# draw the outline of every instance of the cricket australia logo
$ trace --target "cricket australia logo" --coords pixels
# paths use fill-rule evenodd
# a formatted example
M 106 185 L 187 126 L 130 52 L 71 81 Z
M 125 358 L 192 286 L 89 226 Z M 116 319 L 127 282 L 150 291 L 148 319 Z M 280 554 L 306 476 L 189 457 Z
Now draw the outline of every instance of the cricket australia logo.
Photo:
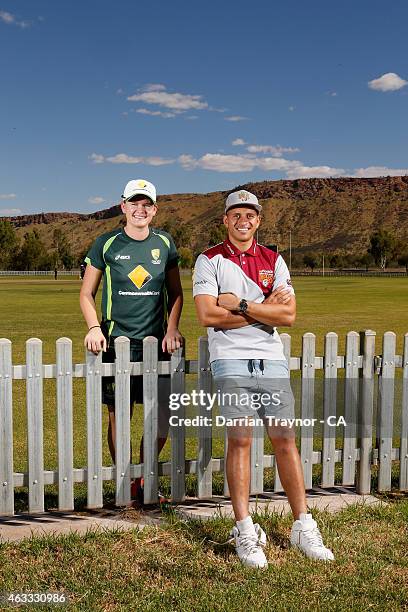
M 266 288 L 270 288 L 272 286 L 274 279 L 274 274 L 272 270 L 260 270 L 259 273 L 259 280 L 262 285 Z
M 154 264 L 159 264 L 161 263 L 160 254 L 160 249 L 156 248 L 158 249 L 152 249 L 151 251 L 152 259 L 151 263 Z
M 128 275 L 128 277 L 137 288 L 140 289 L 146 285 L 152 278 L 151 274 L 141 265 L 137 265 Z

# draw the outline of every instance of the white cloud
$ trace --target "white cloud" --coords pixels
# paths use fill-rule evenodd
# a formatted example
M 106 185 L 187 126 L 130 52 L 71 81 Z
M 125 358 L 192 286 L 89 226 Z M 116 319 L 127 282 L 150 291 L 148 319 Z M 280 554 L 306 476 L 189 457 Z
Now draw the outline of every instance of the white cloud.
M 172 93 L 168 92 L 165 86 L 160 84 L 150 84 L 139 90 L 139 92 L 127 98 L 128 101 L 141 102 L 153 105 L 157 105 L 172 110 L 186 111 L 192 109 L 197 110 L 208 109 L 208 103 L 204 100 L 202 95 L 197 95 L 178 93 L 179 92 Z
M 89 157 L 89 158 L 93 163 L 98 164 L 104 163 L 105 159 L 103 155 L 92 153 Z
M 396 73 L 387 73 L 376 79 L 369 81 L 368 84 L 369 87 L 374 90 L 385 92 L 398 90 L 406 86 L 408 82 L 400 77 Z
M 233 140 L 231 144 L 234 146 L 243 146 L 247 143 L 241 138 L 235 138 L 237 139 Z
M 155 166 L 159 166 L 171 164 L 176 161 L 173 159 L 168 159 L 156 156 L 145 157 L 141 156 L 130 156 L 124 153 L 120 153 L 113 156 L 108 157 L 98 154 L 94 153 L 89 156 L 89 158 L 92 162 L 96 164 L 108 163 L 117 164 L 141 164 Z
M 99 205 L 107 201 L 102 197 L 98 196 L 93 196 L 95 197 L 90 197 L 88 200 L 89 203 L 95 205 Z
M 248 117 L 241 116 L 237 115 L 232 115 L 234 116 L 228 116 L 224 118 L 226 121 L 235 122 L 243 121 L 248 120 Z
M 270 170 L 285 171 L 292 167 L 299 165 L 299 162 L 292 161 L 281 158 L 274 158 L 270 157 L 264 158 L 260 158 L 243 155 L 232 155 L 208 153 L 195 160 L 191 155 L 183 155 L 179 156 L 178 161 L 184 169 L 191 169 L 198 168 L 220 172 L 238 172 L 251 171 L 257 168 L 264 170 Z
M 279 145 L 274 146 L 270 145 L 249 145 L 246 150 L 250 153 L 269 153 L 275 156 L 280 157 L 284 153 L 296 153 L 301 150 L 297 148 L 287 147 L 282 147 Z
M 378 166 L 372 166 L 364 168 L 358 168 L 355 172 L 353 176 L 359 178 L 368 177 L 374 177 L 395 176 L 408 175 L 408 168 L 402 169 L 394 169 L 386 167 Z
M 10 193 L 8 194 L 0 194 L 0 200 L 8 200 L 15 199 L 17 197 L 15 193 Z
M 8 25 L 14 25 L 19 27 L 23 29 L 28 28 L 30 24 L 26 21 L 21 21 L 16 18 L 15 15 L 5 11 L 0 11 L 0 21 Z
M 298 165 L 287 171 L 286 174 L 289 179 L 304 178 L 324 178 L 337 177 L 345 175 L 345 170 L 340 168 L 335 168 L 328 166 L 318 166 L 308 167 L 298 163 Z
M 22 210 L 18 208 L 3 208 L 5 209 L 0 209 L 0 216 L 17 216 L 22 214 Z
M 172 118 L 176 117 L 176 113 L 172 112 L 154 111 L 144 108 L 140 108 L 135 110 L 135 112 L 142 114 L 153 116 L 159 116 L 163 118 Z
M 288 109 L 291 113 L 292 112 L 294 111 L 296 107 L 294 106 L 289 106 Z
M 185 116 L 185 119 L 188 120 L 197 120 L 199 117 L 196 115 L 188 115 L 190 116 Z

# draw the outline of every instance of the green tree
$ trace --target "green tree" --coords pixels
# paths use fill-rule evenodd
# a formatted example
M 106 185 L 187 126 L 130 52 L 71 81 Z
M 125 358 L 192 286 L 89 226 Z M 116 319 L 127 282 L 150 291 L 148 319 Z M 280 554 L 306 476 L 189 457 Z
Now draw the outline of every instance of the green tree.
M 41 267 L 46 265 L 46 269 L 50 269 L 50 265 L 52 261 L 49 254 L 47 252 L 45 246 L 41 240 L 37 231 L 35 229 L 34 231 L 25 233 L 23 243 L 15 259 L 15 265 L 17 269 L 24 270 L 36 270 L 45 269 Z
M 9 221 L 0 219 L 0 269 L 9 269 L 10 264 L 12 261 L 18 242 L 15 230 L 11 223 Z
M 63 231 L 59 228 L 54 230 L 53 237 L 53 245 L 55 249 L 54 256 L 55 266 L 62 265 L 66 269 L 72 269 L 75 259 L 71 251 L 71 248 L 66 236 Z
M 368 253 L 372 255 L 376 264 L 380 266 L 383 271 L 386 268 L 387 262 L 394 252 L 396 245 L 396 241 L 393 235 L 386 230 L 380 229 L 370 237 L 370 246 L 367 250 Z
M 368 271 L 370 265 L 372 265 L 374 260 L 373 261 L 373 257 L 370 253 L 366 253 L 366 254 L 361 255 L 358 260 L 359 264 L 365 267 L 366 271 Z
M 397 261 L 400 266 L 405 266 L 406 271 L 408 274 L 408 250 L 400 254 Z
M 211 226 L 209 234 L 208 245 L 213 246 L 220 243 L 224 241 L 226 237 L 226 229 L 223 223 L 218 223 Z
M 308 253 L 310 254 L 305 254 L 303 257 L 303 262 L 305 266 L 310 268 L 312 272 L 316 266 L 317 268 L 318 262 L 318 260 L 317 255 L 313 253 Z
M 182 247 L 177 250 L 179 251 L 178 252 L 180 257 L 180 267 L 182 268 L 191 269 L 193 265 L 193 253 L 191 249 L 187 247 Z

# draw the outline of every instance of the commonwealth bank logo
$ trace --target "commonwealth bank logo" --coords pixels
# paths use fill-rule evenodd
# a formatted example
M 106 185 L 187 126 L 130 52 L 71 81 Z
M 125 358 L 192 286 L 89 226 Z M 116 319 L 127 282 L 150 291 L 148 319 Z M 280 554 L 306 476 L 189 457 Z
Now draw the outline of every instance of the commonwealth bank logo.
M 128 276 L 135 286 L 140 289 L 146 285 L 152 278 L 151 274 L 141 265 L 137 265 L 128 275 Z

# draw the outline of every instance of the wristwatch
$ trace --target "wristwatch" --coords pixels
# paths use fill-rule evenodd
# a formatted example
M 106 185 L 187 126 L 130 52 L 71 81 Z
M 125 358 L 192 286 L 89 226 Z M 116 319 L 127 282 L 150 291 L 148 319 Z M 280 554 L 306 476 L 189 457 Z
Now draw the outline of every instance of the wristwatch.
M 243 314 L 245 314 L 248 308 L 248 303 L 245 299 L 241 299 L 239 303 L 239 312 Z

